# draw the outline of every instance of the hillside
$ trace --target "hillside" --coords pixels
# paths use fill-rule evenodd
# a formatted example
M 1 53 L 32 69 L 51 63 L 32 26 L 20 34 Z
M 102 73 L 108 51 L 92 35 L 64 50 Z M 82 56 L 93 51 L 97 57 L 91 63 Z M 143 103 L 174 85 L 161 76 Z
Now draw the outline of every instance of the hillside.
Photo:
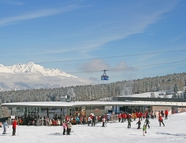
M 179 74 L 173 74 L 164 76 L 149 78 L 140 79 L 131 81 L 120 81 L 113 83 L 108 84 L 90 85 L 73 86 L 57 88 L 42 89 L 24 90 L 19 90 L 15 91 L 15 90 L 3 92 L 0 92 L 0 97 L 2 100 L 2 102 L 9 102 L 30 101 L 59 101 L 61 97 L 65 95 L 69 95 L 73 96 L 73 100 L 79 101 L 98 100 L 102 98 L 108 97 L 112 97 L 124 95 L 129 95 L 143 93 L 148 92 L 152 92 L 165 90 L 167 91 L 176 93 L 178 91 L 185 91 L 184 86 L 185 88 L 186 82 L 186 73 L 181 73 Z

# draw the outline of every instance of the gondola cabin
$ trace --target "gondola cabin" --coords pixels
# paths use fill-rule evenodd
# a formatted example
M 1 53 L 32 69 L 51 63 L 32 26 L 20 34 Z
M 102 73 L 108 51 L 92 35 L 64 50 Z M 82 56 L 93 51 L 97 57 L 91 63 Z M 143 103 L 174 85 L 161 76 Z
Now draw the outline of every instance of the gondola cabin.
M 101 78 L 101 80 L 109 80 L 109 76 L 105 75 L 102 75 Z
M 103 70 L 103 75 L 101 76 L 101 80 L 109 80 L 109 76 L 106 75 L 106 71 L 108 70 Z

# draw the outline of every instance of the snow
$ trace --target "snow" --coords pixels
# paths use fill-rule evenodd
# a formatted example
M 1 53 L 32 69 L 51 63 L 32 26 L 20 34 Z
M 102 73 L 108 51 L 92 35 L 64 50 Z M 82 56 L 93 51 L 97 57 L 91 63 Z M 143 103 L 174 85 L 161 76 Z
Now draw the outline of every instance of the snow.
M 126 102 L 120 101 L 113 101 L 115 102 L 109 101 L 79 101 L 75 102 L 18 102 L 4 103 L 0 106 L 7 106 L 11 107 L 16 106 L 14 107 L 19 106 L 17 107 L 21 106 L 26 107 L 24 106 L 31 107 L 66 107 L 89 106 L 118 106 L 122 105 L 129 106 L 144 106 L 142 105 L 151 106 L 160 106 L 162 105 L 167 106 L 171 106 L 186 107 L 186 102 L 176 102 L 158 101 L 130 101 Z
M 123 97 L 138 97 L 147 98 L 147 97 L 151 98 L 151 93 L 153 93 L 155 98 L 165 98 L 165 92 L 161 91 L 156 91 L 158 92 L 148 92 L 139 94 L 127 95 L 123 95 Z M 172 94 L 170 95 L 166 95 L 166 98 L 172 98 L 173 95 Z
M 55 88 L 70 86 L 91 84 L 90 80 L 79 78 L 76 76 L 67 73 L 62 71 L 62 70 L 57 69 L 43 68 L 45 67 L 39 65 L 32 62 L 25 64 L 17 64 L 10 66 L 4 66 L 0 63 L 0 75 L 1 81 L 0 89 L 3 91 L 7 91 L 16 89 L 19 90 L 28 89 Z
M 132 122 L 132 128 L 128 129 L 127 126 L 127 122 L 121 123 L 118 122 L 114 123 L 108 123 L 106 127 L 101 127 L 101 123 L 98 123 L 95 127 L 84 125 L 73 125 L 71 135 L 62 135 L 62 127 L 60 126 L 17 126 L 16 136 L 11 136 L 12 129 L 11 125 L 7 130 L 7 135 L 0 134 L 0 143 L 8 143 L 12 142 L 17 143 L 56 143 L 56 142 L 60 143 L 64 142 L 75 143 L 117 143 L 123 142 L 128 143 L 132 143 L 136 142 L 141 143 L 175 143 L 177 142 L 182 143 L 186 143 L 186 130 L 185 128 L 186 120 L 184 120 L 186 117 L 186 113 L 178 113 L 180 114 L 175 114 L 168 116 L 168 120 L 164 120 L 165 127 L 161 126 L 160 128 L 157 118 L 153 119 L 150 119 L 150 124 L 151 128 L 147 130 L 146 136 L 143 136 L 142 129 L 138 129 L 136 124 L 137 120 Z M 2 128 L 0 128 L 0 132 L 4 132 Z M 142 123 L 145 121 L 143 119 Z
M 13 73 L 13 71 L 12 71 L 8 68 L 1 64 L 0 65 L 0 73 Z
M 11 66 L 10 66 L 5 67 L 11 71 L 13 72 L 11 73 L 28 73 L 26 74 L 30 73 L 39 74 L 46 76 L 57 76 L 72 77 L 77 78 L 77 77 L 66 73 L 61 70 L 57 69 L 53 69 L 45 68 L 44 67 L 37 64 L 35 64 L 32 62 L 31 62 L 27 64 L 18 64 Z

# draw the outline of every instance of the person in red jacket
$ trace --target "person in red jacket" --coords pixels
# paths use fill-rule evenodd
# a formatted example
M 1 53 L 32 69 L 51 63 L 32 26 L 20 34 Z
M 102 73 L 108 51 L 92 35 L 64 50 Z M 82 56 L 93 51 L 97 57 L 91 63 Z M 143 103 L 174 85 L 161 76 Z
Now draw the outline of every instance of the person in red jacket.
M 139 118 L 139 114 L 140 113 L 136 112 L 136 118 Z
M 13 130 L 12 135 L 14 136 L 16 132 L 16 128 L 17 122 L 15 118 L 13 122 L 12 121 L 12 126 Z
M 124 120 L 124 113 L 122 113 L 121 116 L 121 121 L 123 124 Z
M 161 115 L 160 114 L 158 121 L 159 119 L 159 125 L 160 127 L 162 123 L 164 127 L 166 125 L 163 123 L 163 119 Z
M 118 122 L 120 122 L 122 117 L 122 116 L 121 112 L 119 115 L 118 113 Z
M 168 117 L 168 110 L 165 110 L 165 119 L 169 118 Z

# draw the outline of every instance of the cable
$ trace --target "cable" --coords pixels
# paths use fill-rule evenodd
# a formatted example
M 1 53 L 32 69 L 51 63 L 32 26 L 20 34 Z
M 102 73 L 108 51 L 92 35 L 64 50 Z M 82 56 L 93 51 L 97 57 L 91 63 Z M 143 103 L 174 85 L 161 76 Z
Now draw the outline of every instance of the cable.
M 41 62 L 36 63 L 36 64 L 40 64 L 53 63 L 69 62 L 78 61 L 94 60 L 95 59 L 102 59 L 117 58 L 124 57 L 137 56 L 146 55 L 159 54 L 168 53 L 177 52 L 186 51 L 186 49 L 182 49 L 180 50 L 175 50 L 169 51 L 155 52 L 143 53 L 137 54 L 123 55 L 113 56 L 103 57 L 89 58 L 85 59 L 81 59 L 67 60 L 55 61 Z
M 150 67 L 163 65 L 168 64 L 173 64 L 185 62 L 185 60 L 180 60 L 182 61 L 177 61 L 162 63 L 152 64 L 148 65 L 144 65 L 131 67 L 120 68 L 116 69 L 106 69 L 109 71 L 119 71 L 124 70 L 127 69 L 125 70 L 129 69 L 133 68 L 133 69 L 137 68 L 141 68 Z M 94 70 L 96 71 L 87 71 L 73 72 L 66 72 L 68 73 L 72 73 L 70 74 L 75 73 L 88 73 L 95 72 L 99 72 L 102 70 L 97 71 L 99 70 Z

